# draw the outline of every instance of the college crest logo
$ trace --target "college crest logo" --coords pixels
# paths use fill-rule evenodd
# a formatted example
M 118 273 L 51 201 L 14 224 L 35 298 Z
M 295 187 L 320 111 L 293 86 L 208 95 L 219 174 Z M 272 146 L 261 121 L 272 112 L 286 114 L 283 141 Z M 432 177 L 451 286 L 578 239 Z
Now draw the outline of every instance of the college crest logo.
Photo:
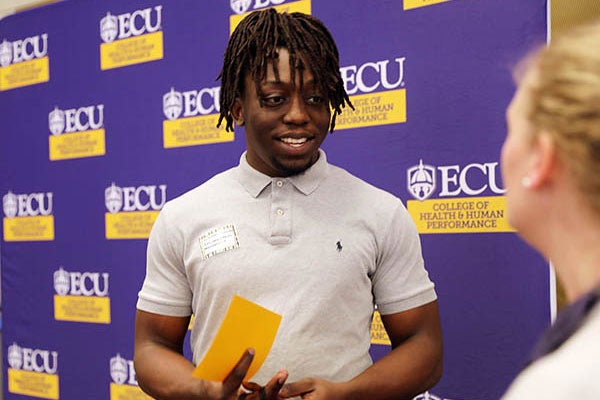
M 251 4 L 252 0 L 230 0 L 230 5 L 232 10 L 237 14 L 244 14 L 249 8 Z
M 16 216 L 17 214 L 17 196 L 11 192 L 10 191 L 5 195 L 3 197 L 3 211 L 6 217 L 8 218 L 12 218 Z
M 5 67 L 9 65 L 11 63 L 12 59 L 12 48 L 11 43 L 6 40 L 4 40 L 0 45 L 0 66 Z
M 118 33 L 118 22 L 117 17 L 110 14 L 110 12 L 107 12 L 107 15 L 101 19 L 100 24 L 100 35 L 103 41 L 107 43 L 113 42 L 116 38 Z
M 49 113 L 48 119 L 50 132 L 55 136 L 58 136 L 64 132 L 65 128 L 65 112 L 55 107 L 55 109 Z
M 418 200 L 422 201 L 430 197 L 434 190 L 436 185 L 435 175 L 435 167 L 428 165 L 424 165 L 421 159 L 418 166 L 413 166 L 407 170 L 407 187 L 409 192 Z
M 21 368 L 23 364 L 22 349 L 15 343 L 13 343 L 8 349 L 8 355 L 7 353 L 8 362 L 11 368 L 14 369 L 19 369 Z
M 173 90 L 175 89 L 171 87 L 171 91 L 163 95 L 163 112 L 167 119 L 171 120 L 175 120 L 179 118 L 183 109 L 183 98 L 181 93 Z
M 110 213 L 114 214 L 118 213 L 121 209 L 123 204 L 122 196 L 122 192 L 123 192 L 121 188 L 112 183 L 112 185 L 105 189 L 105 205 L 107 209 Z
M 57 294 L 61 296 L 64 296 L 68 294 L 70 290 L 70 278 L 69 273 L 60 266 L 59 270 L 55 271 L 53 275 L 54 279 L 54 288 Z
M 433 394 L 427 391 L 413 398 L 413 400 L 451 400 L 449 399 L 440 397 Z
M 110 374 L 112 379 L 115 383 L 120 385 L 125 383 L 128 377 L 128 368 L 127 361 L 118 354 L 110 359 Z

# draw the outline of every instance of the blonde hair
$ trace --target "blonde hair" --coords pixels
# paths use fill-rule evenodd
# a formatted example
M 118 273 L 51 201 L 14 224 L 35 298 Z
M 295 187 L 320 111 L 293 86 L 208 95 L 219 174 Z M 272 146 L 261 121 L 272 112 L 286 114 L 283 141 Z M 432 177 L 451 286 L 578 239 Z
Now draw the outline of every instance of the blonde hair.
M 531 98 L 529 119 L 536 128 L 536 132 L 544 131 L 552 135 L 555 140 L 559 155 L 573 174 L 579 188 L 594 210 L 600 215 L 600 21 L 595 23 L 579 27 L 553 40 L 549 46 L 538 52 L 532 66 L 535 70 L 536 78 L 531 88 Z

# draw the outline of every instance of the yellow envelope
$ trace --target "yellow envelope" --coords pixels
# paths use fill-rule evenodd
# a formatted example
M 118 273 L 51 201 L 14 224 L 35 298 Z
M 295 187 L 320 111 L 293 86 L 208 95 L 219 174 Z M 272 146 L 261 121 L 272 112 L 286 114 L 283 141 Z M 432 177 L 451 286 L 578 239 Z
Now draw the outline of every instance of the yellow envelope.
M 281 315 L 275 313 L 239 296 L 234 295 L 228 310 L 216 336 L 204 358 L 197 366 L 193 373 L 193 377 L 215 381 L 223 381 L 236 365 L 245 350 L 250 347 L 254 348 L 255 355 L 246 375 L 246 379 L 250 379 L 262 365 L 271 348 L 281 321 Z

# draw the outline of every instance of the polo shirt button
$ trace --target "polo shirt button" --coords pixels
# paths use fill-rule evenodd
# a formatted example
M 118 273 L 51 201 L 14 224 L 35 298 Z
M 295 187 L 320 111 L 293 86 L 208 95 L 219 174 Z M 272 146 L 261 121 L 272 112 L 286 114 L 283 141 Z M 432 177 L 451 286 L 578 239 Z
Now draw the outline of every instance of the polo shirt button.
M 277 209 L 277 214 L 280 216 L 284 215 L 284 211 L 281 209 Z
M 282 187 L 283 185 L 283 181 L 277 181 L 276 184 L 278 187 Z

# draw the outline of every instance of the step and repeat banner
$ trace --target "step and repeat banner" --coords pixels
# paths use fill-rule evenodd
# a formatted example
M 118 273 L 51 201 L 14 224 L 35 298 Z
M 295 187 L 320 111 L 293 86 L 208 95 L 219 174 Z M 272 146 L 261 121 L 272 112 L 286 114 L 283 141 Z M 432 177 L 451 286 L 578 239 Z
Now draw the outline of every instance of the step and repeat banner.
M 82 0 L 63 2 L 0 20 L 0 188 L 3 210 L 1 253 L 2 283 L 4 399 L 147 399 L 138 387 L 132 361 L 135 304 L 145 271 L 145 250 L 149 232 L 164 203 L 236 164 L 245 147 L 243 128 L 228 133 L 217 127 L 220 65 L 229 34 L 247 11 L 269 7 L 314 14 L 328 25 L 340 49 L 342 76 L 356 110 L 345 110 L 323 146 L 330 161 L 403 199 L 421 234 L 425 262 L 438 291 L 445 346 L 444 374 L 440 383 L 417 399 L 482 400 L 498 398 L 521 367 L 532 344 L 550 320 L 549 269 L 543 260 L 518 239 L 506 222 L 504 193 L 499 166 L 499 152 L 505 133 L 504 111 L 515 89 L 510 70 L 528 50 L 546 41 L 546 0 L 296 0 L 169 0 L 103 1 Z M 376 360 L 389 350 L 389 341 L 376 313 L 372 330 L 372 354 Z

